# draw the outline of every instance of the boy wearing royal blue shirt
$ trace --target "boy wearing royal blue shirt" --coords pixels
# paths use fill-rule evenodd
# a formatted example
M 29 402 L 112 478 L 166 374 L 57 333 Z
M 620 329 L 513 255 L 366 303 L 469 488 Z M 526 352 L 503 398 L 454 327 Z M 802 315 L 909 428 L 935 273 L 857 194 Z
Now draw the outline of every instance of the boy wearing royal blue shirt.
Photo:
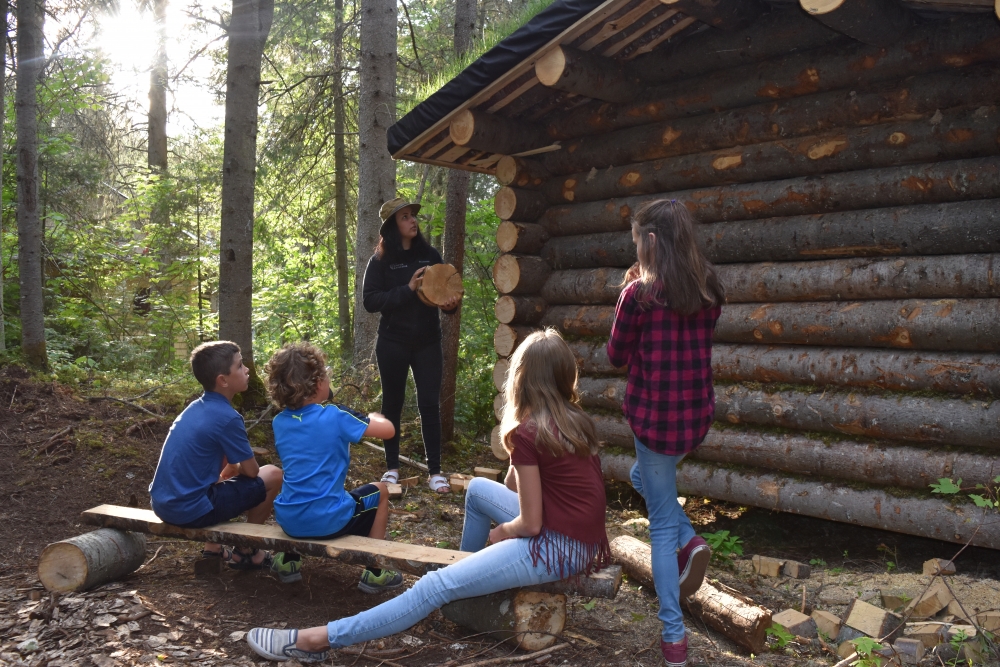
M 248 388 L 249 371 L 243 362 L 239 346 L 229 341 L 217 341 L 199 345 L 191 355 L 192 372 L 206 392 L 187 407 L 173 422 L 167 437 L 149 490 L 153 512 L 165 522 L 189 528 L 200 528 L 227 521 L 245 513 L 249 523 L 263 524 L 271 512 L 273 501 L 282 485 L 282 470 L 272 465 L 259 466 L 251 449 L 242 417 L 231 405 L 232 397 Z M 203 556 L 221 558 L 236 569 L 264 569 L 271 566 L 271 555 L 264 551 L 245 552 L 226 548 L 214 543 L 205 543 Z
M 391 438 L 395 431 L 392 423 L 376 412 L 364 419 L 333 405 L 321 405 L 330 395 L 330 381 L 326 368 L 326 357 L 321 350 L 304 342 L 283 346 L 266 365 L 268 389 L 272 400 L 282 410 L 272 422 L 276 446 L 284 471 L 283 486 L 274 503 L 276 521 L 288 535 L 297 538 L 331 539 L 345 535 L 357 535 L 385 539 L 388 517 L 387 485 L 380 482 L 366 484 L 349 492 L 344 487 L 350 462 L 350 443 L 359 441 L 365 435 L 378 438 Z M 359 586 L 364 592 L 373 593 L 402 585 L 402 577 L 397 571 L 365 568 Z

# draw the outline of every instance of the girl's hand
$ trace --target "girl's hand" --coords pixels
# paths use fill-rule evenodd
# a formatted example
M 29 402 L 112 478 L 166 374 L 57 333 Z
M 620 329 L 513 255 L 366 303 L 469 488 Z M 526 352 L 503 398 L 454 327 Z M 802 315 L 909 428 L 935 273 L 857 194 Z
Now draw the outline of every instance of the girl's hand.
M 505 540 L 510 539 L 510 536 L 506 534 L 504 527 L 507 524 L 500 524 L 492 529 L 489 534 L 489 544 L 496 544 Z
M 416 271 L 411 278 L 408 284 L 408 286 L 411 291 L 415 291 L 417 287 L 418 280 L 423 274 L 427 267 L 422 267 Z

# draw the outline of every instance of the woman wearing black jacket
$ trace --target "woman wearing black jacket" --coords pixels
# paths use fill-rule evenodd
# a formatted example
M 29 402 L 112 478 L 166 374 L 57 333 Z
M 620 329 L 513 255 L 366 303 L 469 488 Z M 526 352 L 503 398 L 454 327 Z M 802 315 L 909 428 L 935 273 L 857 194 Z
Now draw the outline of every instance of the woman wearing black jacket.
M 382 414 L 394 424 L 396 436 L 384 441 L 387 470 L 381 481 L 395 484 L 399 477 L 399 443 L 400 421 L 408 372 L 412 369 L 416 387 L 422 434 L 429 473 L 429 487 L 439 493 L 450 493 L 450 486 L 441 472 L 441 441 L 440 392 L 442 377 L 441 331 L 438 308 L 425 305 L 416 294 L 417 280 L 429 266 L 442 263 L 441 255 L 421 235 L 415 215 L 421 206 L 399 198 L 384 203 L 380 210 L 381 226 L 379 243 L 366 269 L 363 287 L 363 305 L 367 311 L 381 313 L 375 349 L 382 386 Z M 440 308 L 448 315 L 455 312 L 460 298 L 455 298 Z

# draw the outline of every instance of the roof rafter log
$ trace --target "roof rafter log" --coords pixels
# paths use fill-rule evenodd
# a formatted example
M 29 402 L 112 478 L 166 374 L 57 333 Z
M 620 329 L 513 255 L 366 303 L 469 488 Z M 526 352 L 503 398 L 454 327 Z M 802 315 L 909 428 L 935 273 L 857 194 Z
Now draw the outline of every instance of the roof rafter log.
M 699 222 L 706 223 L 859 210 L 871 208 L 941 203 L 953 201 L 1000 198 L 1000 157 L 989 157 L 873 169 L 772 181 L 646 195 L 549 207 L 539 222 L 551 236 L 558 236 L 628 230 L 631 213 L 646 202 L 666 196 L 683 201 Z
M 768 102 L 707 115 L 674 119 L 571 140 L 561 150 L 540 156 L 545 171 L 554 174 L 567 174 L 612 166 L 747 145 L 825 132 L 835 128 L 867 126 L 918 113 L 932 113 L 937 110 L 966 105 L 996 104 L 1000 99 L 1000 67 L 992 63 L 972 67 L 966 70 L 929 73 L 897 82 L 885 82 L 872 91 L 838 90 L 790 99 L 779 105 Z
M 497 191 L 494 198 L 494 209 L 497 216 L 502 220 L 514 220 L 528 222 L 532 222 L 538 219 L 545 211 L 548 206 L 547 200 L 541 192 L 505 186 Z
M 542 147 L 551 143 L 543 128 L 521 121 L 514 121 L 504 117 L 473 109 L 466 109 L 455 116 L 449 126 L 449 136 L 457 146 L 507 155 L 514 154 Z
M 784 99 L 845 88 L 856 88 L 924 73 L 967 67 L 976 63 L 1000 60 L 1000 24 L 973 16 L 953 19 L 950 27 L 943 29 L 939 21 L 914 28 L 901 42 L 888 47 L 875 47 L 860 43 L 836 44 L 784 57 L 778 62 L 763 62 L 716 72 L 679 83 L 675 82 L 649 87 L 640 99 L 628 104 L 591 103 L 553 119 L 547 126 L 549 137 L 556 139 L 568 139 L 660 121 L 747 106 L 763 101 Z
M 641 93 L 642 87 L 638 80 L 621 62 L 590 52 L 583 51 L 567 46 L 556 46 L 535 62 L 535 73 L 541 83 L 552 89 L 610 102 L 624 103 L 633 100 Z
M 496 239 L 498 248 L 504 253 L 537 254 L 550 236 L 543 226 L 533 223 L 526 223 L 503 220 L 497 228 Z
M 800 384 L 814 386 L 829 386 L 875 388 L 899 391 L 930 391 L 973 395 L 986 397 L 1000 395 L 1000 355 L 928 351 L 885 350 L 860 348 L 789 346 L 774 346 L 716 343 L 713 347 L 712 363 L 714 377 L 719 381 Z M 625 375 L 625 369 L 612 367 L 606 355 L 606 341 L 577 340 L 568 342 L 581 373 L 588 375 Z
M 495 171 L 495 176 L 500 185 L 524 188 L 531 188 L 539 186 L 551 176 L 540 161 L 535 159 L 515 157 L 506 155 L 497 160 Z
M 896 0 L 800 0 L 801 7 L 810 15 L 828 27 L 863 43 L 876 46 L 888 46 L 898 41 L 912 28 L 916 21 L 912 12 Z
M 703 224 L 697 228 L 698 239 L 708 259 L 716 263 L 736 263 L 810 260 L 887 255 L 932 255 L 1000 252 L 1000 199 L 984 199 L 939 204 L 899 207 Z M 539 254 L 554 270 L 577 269 L 615 266 L 625 268 L 637 260 L 629 231 L 551 237 Z
M 664 192 L 736 183 L 756 182 L 912 163 L 991 156 L 999 153 L 1000 108 L 984 107 L 950 109 L 922 117 L 898 119 L 868 127 L 863 126 L 813 135 L 630 164 L 599 171 L 581 172 L 548 180 L 541 190 L 550 203 L 593 201 L 639 194 Z
M 780 57 L 786 57 L 795 52 L 817 48 L 844 37 L 807 16 L 797 8 L 792 9 L 776 8 L 750 25 L 737 31 L 713 31 L 698 34 L 697 38 L 682 40 L 670 47 L 658 49 L 631 60 L 629 66 L 634 75 L 649 83 L 684 79 Z
M 693 16 L 705 23 L 721 30 L 732 31 L 749 26 L 763 14 L 767 12 L 767 6 L 758 0 L 661 0 L 666 6 L 679 11 L 689 16 Z
M 495 262 L 492 271 L 493 282 L 501 294 L 535 294 L 541 289 L 551 272 L 549 265 L 540 257 L 531 255 L 502 254 Z

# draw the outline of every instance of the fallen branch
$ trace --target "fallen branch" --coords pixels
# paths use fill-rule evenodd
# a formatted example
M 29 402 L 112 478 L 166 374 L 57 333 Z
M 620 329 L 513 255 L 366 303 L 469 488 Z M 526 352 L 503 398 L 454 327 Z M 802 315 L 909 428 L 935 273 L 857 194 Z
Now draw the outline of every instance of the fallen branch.
M 273 403 L 269 403 L 268 407 L 260 417 L 245 428 L 246 432 L 248 432 L 260 423 L 270 413 L 274 406 Z
M 428 473 L 429 469 L 427 465 L 417 462 L 407 457 L 401 455 L 397 458 L 402 462 L 417 468 Z M 384 448 L 367 441 L 361 441 L 362 444 L 374 450 L 384 454 L 385 452 Z
M 108 396 L 101 396 L 99 397 L 88 397 L 88 401 L 95 402 L 104 400 L 116 402 L 132 407 L 159 419 L 161 418 L 161 416 L 137 404 L 127 400 Z
M 60 437 L 68 435 L 73 432 L 73 427 L 67 427 L 62 430 L 52 435 L 38 440 L 21 443 L 0 443 L 0 446 L 6 447 L 7 446 L 13 446 L 26 447 L 46 442 L 50 442 Z
M 520 656 L 510 656 L 490 659 L 462 665 L 461 667 L 481 667 L 486 665 L 490 665 L 508 663 L 515 663 L 526 662 L 557 651 L 570 646 L 570 643 L 563 643 L 528 654 Z
M 163 547 L 161 544 L 156 550 L 151 558 L 140 566 L 136 571 L 136 572 L 140 571 L 146 567 L 154 561 L 158 556 Z M 136 619 L 128 619 L 131 620 L 138 620 Z

